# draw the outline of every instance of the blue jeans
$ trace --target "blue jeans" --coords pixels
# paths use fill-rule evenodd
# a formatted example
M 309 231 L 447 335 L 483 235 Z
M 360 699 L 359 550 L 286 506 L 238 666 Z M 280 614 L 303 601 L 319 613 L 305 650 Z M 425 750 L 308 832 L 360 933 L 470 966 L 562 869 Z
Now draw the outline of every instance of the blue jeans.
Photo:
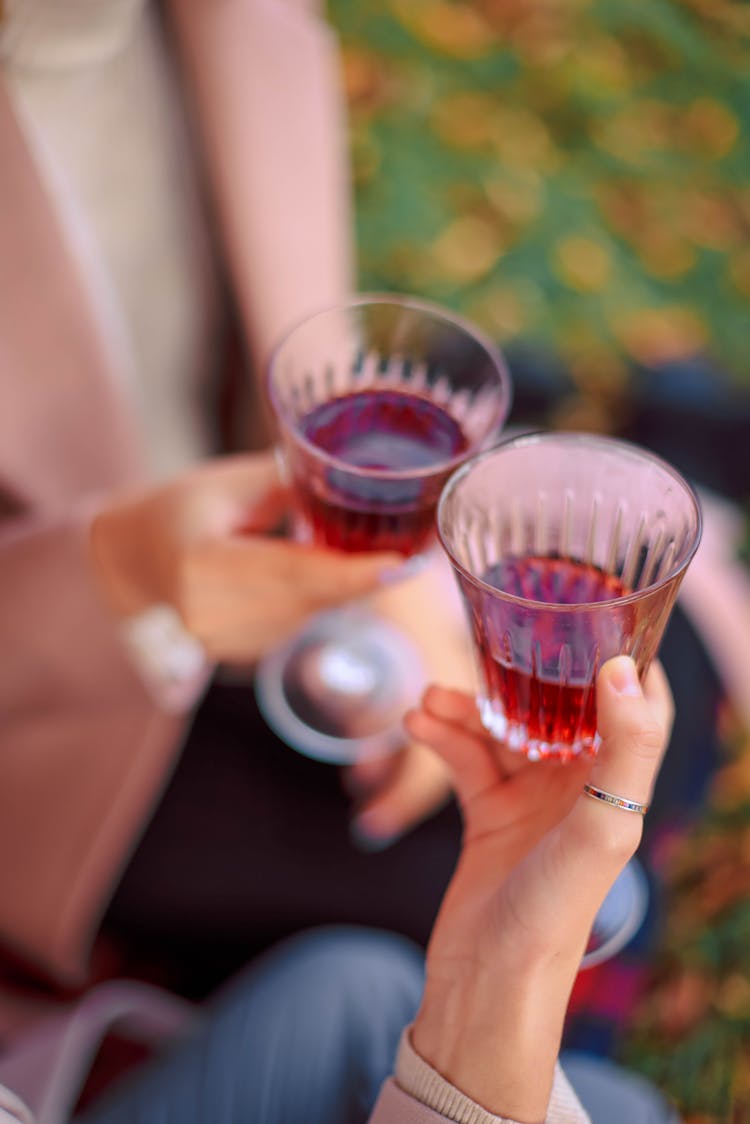
M 365 1124 L 382 1081 L 392 1072 L 400 1033 L 416 1012 L 423 984 L 422 952 L 402 938 L 365 929 L 332 928 L 315 930 L 287 940 L 255 962 L 218 997 L 201 1029 L 128 1083 L 115 1089 L 77 1124 Z M 602 1059 L 568 1053 L 562 1065 L 595 1124 L 676 1124 L 677 1118 L 658 1092 L 642 1079 Z
M 223 992 L 200 1030 L 124 1086 L 117 1087 L 83 1117 L 84 1124 L 364 1124 L 383 1080 L 391 1073 L 401 1030 L 415 1015 L 423 984 L 422 952 L 402 938 L 363 929 L 319 929 L 287 940 L 255 962 Z
M 608 1060 L 580 1053 L 570 1052 L 562 1056 L 561 1063 L 582 1104 L 588 1111 L 593 1124 L 676 1124 L 680 1124 L 678 1114 L 652 1084 L 639 1075 L 628 1071 Z

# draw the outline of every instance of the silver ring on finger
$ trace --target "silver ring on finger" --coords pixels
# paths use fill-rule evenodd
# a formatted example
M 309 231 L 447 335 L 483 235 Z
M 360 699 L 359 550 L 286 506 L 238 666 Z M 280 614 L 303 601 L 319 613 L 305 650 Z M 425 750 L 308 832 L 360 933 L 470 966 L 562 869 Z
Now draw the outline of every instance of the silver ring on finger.
M 589 784 L 583 784 L 583 790 L 586 795 L 596 800 L 627 812 L 631 812 L 644 817 L 650 805 L 635 801 L 613 794 Z

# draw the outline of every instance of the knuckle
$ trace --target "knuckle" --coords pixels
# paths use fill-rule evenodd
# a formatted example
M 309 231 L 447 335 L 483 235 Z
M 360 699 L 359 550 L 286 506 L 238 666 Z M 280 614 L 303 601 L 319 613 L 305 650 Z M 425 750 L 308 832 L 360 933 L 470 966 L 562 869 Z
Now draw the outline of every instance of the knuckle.
M 651 761 L 660 756 L 666 745 L 669 728 L 666 724 L 644 709 L 640 709 L 636 712 L 630 714 L 616 723 L 611 720 L 602 723 L 600 731 L 605 742 L 618 746 L 627 753 Z
M 582 853 L 589 851 L 596 853 L 598 863 L 617 868 L 624 866 L 636 851 L 641 840 L 643 828 L 642 817 L 616 809 L 595 807 L 587 810 L 586 818 L 577 819 L 569 841 L 575 849 Z
M 621 821 L 609 825 L 608 829 L 600 833 L 597 842 L 597 850 L 604 859 L 617 866 L 624 866 L 636 851 L 641 840 L 643 825 L 642 819 L 631 813 L 610 809 L 616 813 Z
M 667 733 L 671 731 L 674 724 L 675 716 L 675 704 L 671 694 L 670 694 L 665 704 L 665 729 Z
M 645 756 L 653 757 L 661 753 L 664 747 L 666 739 L 665 731 L 660 723 L 652 719 L 647 719 L 637 724 L 632 731 L 632 737 L 634 748 Z

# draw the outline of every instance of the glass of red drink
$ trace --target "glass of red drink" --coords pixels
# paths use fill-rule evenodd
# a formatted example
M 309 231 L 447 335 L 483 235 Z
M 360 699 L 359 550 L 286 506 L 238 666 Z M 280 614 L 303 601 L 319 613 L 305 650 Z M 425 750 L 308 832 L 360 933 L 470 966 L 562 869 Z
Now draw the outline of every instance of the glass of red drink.
M 438 516 L 439 536 L 454 568 L 467 610 L 476 650 L 480 682 L 479 705 L 483 723 L 495 737 L 534 760 L 545 758 L 568 759 L 597 749 L 595 682 L 599 668 L 610 656 L 630 654 L 643 676 L 656 652 L 683 577 L 700 540 L 701 518 L 697 499 L 690 485 L 667 463 L 628 442 L 592 435 L 556 432 L 520 436 L 470 460 L 451 477 L 441 498 Z
M 420 552 L 434 536 L 436 504 L 449 473 L 499 431 L 510 405 L 510 381 L 501 355 L 468 324 L 444 310 L 412 299 L 392 296 L 362 296 L 312 316 L 292 330 L 276 349 L 270 364 L 268 387 L 295 496 L 295 534 L 297 538 L 346 551 L 395 550 L 408 557 Z
M 425 552 L 435 539 L 435 513 L 441 491 L 450 474 L 468 457 L 497 437 L 510 407 L 511 383 L 502 355 L 472 325 L 439 307 L 400 295 L 362 295 L 304 319 L 281 340 L 270 361 L 268 380 L 269 398 L 278 423 L 281 451 L 293 495 L 293 535 L 300 541 L 349 552 L 396 551 L 408 559 Z M 313 756 L 341 761 L 363 753 L 391 749 L 401 740 L 400 719 L 421 688 L 418 654 L 374 622 L 361 607 L 352 613 L 319 619 L 287 649 L 262 664 L 257 677 L 259 701 L 267 719 L 290 744 Z

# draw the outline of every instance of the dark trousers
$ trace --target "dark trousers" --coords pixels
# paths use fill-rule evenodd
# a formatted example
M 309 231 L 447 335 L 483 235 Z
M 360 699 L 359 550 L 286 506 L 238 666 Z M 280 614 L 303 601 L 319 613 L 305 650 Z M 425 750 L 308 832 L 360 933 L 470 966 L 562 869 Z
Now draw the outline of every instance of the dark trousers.
M 344 793 L 338 768 L 301 757 L 277 739 L 259 716 L 251 685 L 214 685 L 200 707 L 172 779 L 123 876 L 105 919 L 105 929 L 127 952 L 126 965 L 193 997 L 203 995 L 269 945 L 298 931 L 323 924 L 353 924 L 391 930 L 424 945 L 458 854 L 461 824 L 454 804 L 385 850 L 366 853 L 351 840 L 352 798 Z

